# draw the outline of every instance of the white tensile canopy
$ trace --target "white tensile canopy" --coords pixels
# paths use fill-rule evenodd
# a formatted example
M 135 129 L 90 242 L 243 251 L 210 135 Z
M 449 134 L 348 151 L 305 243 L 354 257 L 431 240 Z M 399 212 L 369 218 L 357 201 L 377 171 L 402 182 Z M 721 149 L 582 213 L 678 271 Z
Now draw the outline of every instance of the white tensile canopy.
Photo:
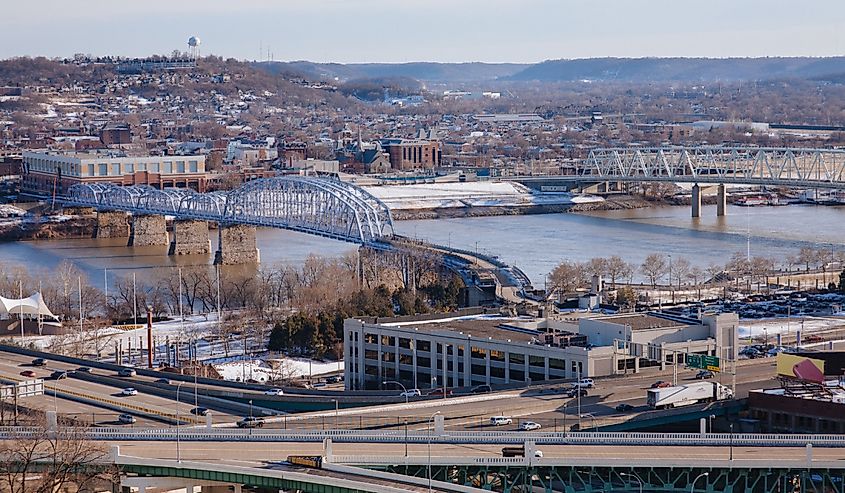
M 50 310 L 45 303 L 40 292 L 37 292 L 27 298 L 17 299 L 11 299 L 0 296 L 0 316 L 5 318 L 9 315 L 28 315 L 31 317 L 36 317 L 40 316 L 54 319 L 58 319 Z

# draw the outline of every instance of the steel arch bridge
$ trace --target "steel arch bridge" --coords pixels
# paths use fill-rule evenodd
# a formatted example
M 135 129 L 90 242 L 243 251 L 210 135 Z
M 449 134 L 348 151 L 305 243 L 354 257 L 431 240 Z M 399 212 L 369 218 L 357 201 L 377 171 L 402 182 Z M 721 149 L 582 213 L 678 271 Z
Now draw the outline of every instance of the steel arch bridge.
M 592 150 L 587 158 L 578 165 L 576 178 L 608 181 L 714 183 L 845 189 L 845 150 L 837 149 L 740 147 L 707 146 L 691 147 L 668 146 L 664 147 L 647 147 L 598 148 Z
M 243 224 L 292 230 L 354 243 L 371 244 L 393 236 L 393 220 L 389 209 L 383 202 L 357 186 L 334 179 L 297 177 L 260 178 L 228 192 L 199 193 L 183 188 L 169 188 L 160 190 L 147 186 L 119 186 L 111 184 L 79 184 L 71 186 L 61 201 L 67 205 L 92 207 L 102 210 L 120 210 L 138 214 L 153 214 L 171 216 L 177 219 L 190 219 L 212 221 L 224 224 Z

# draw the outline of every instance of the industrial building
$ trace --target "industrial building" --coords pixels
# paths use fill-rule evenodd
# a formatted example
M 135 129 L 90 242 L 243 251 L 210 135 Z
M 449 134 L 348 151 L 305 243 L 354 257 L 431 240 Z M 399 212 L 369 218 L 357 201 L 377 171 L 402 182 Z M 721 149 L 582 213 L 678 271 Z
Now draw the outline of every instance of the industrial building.
M 43 152 L 23 152 L 23 169 L 22 192 L 35 195 L 64 194 L 70 186 L 80 183 L 112 183 L 118 185 L 148 185 L 158 189 L 170 187 L 179 188 L 188 188 L 201 192 L 206 192 L 208 178 L 205 169 L 205 156 L 200 155 L 174 156 L 129 156 L 122 152 L 108 151 L 66 153 L 41 151 Z
M 556 319 L 509 317 L 479 313 L 468 315 L 464 312 L 458 314 L 382 319 L 347 319 L 344 324 L 346 389 L 378 389 L 387 381 L 397 381 L 410 388 L 460 387 L 480 385 L 507 385 L 583 377 L 603 376 L 638 371 L 645 366 L 666 366 L 677 360 L 680 365 L 689 353 L 719 355 L 730 358 L 735 347 L 738 319 L 735 314 L 708 315 L 699 319 L 681 319 L 655 313 Z
M 381 140 L 380 145 L 388 155 L 392 170 L 404 171 L 418 169 L 431 169 L 441 165 L 442 150 L 440 141 L 427 139 L 411 139 L 389 138 Z

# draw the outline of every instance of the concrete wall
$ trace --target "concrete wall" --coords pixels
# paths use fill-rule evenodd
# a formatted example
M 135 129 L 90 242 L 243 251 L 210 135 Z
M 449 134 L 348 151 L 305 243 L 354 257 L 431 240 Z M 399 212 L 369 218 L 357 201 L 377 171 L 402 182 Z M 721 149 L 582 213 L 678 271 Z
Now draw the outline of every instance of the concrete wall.
M 170 245 L 169 255 L 182 255 L 209 254 L 211 251 L 211 243 L 208 234 L 208 225 L 206 221 L 190 220 L 175 220 L 173 226 L 173 240 Z
M 127 238 L 130 234 L 130 227 L 128 221 L 128 217 L 127 213 L 120 211 L 101 211 L 97 213 L 97 227 L 95 234 L 95 238 Z
M 166 218 L 162 215 L 136 215 L 132 218 L 130 239 L 129 237 L 128 246 L 150 246 L 169 245 L 169 239 L 166 229 Z
M 256 243 L 255 233 L 257 229 L 253 226 L 243 225 L 220 225 L 219 232 L 219 248 L 215 257 L 215 263 L 225 265 L 234 265 L 256 263 L 260 262 L 260 255 Z

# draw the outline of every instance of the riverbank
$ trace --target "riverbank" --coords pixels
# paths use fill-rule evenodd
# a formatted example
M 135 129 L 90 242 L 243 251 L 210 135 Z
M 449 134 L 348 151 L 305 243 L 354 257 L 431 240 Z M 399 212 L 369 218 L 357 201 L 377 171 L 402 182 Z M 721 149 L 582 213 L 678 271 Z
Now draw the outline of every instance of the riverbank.
M 391 209 L 392 214 L 395 220 L 446 219 L 457 218 L 550 214 L 570 212 L 581 212 L 604 211 L 637 209 L 659 205 L 635 196 L 621 195 L 606 198 L 600 201 L 581 203 L 497 206 L 456 207 L 423 209 Z
M 5 241 L 38 240 L 82 238 L 91 238 L 97 225 L 96 217 L 82 216 L 55 215 L 41 218 L 28 216 L 24 218 L 0 221 L 0 242 Z

